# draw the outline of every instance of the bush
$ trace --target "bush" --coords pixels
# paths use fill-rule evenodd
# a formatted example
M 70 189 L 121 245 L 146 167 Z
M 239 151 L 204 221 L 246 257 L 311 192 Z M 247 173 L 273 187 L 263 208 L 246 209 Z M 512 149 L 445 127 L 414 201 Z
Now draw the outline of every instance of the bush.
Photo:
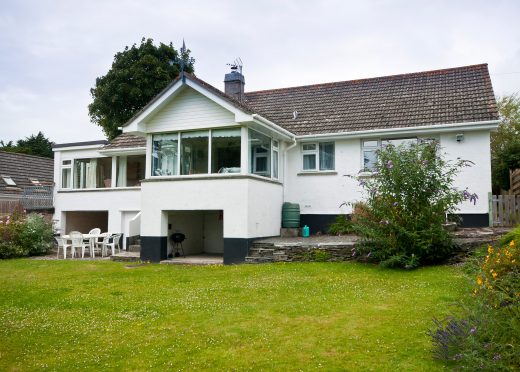
M 335 222 L 330 225 L 329 228 L 329 234 L 336 235 L 343 235 L 350 234 L 353 232 L 352 223 L 347 215 L 343 215 L 341 214 L 336 217 Z
M 517 227 L 513 229 L 503 236 L 500 240 L 499 244 L 502 246 L 508 245 L 511 241 L 520 242 L 520 226 L 517 226 Z
M 45 254 L 49 252 L 53 243 L 53 232 L 52 223 L 48 221 L 40 214 L 31 214 L 27 215 L 19 212 L 14 212 L 10 215 L 0 219 L 0 258 L 10 258 Z
M 471 278 L 474 284 L 473 292 L 468 296 L 458 316 L 453 316 L 442 322 L 434 320 L 434 327 L 430 332 L 434 347 L 434 356 L 450 365 L 470 370 L 520 370 L 520 248 L 513 240 L 507 245 L 498 248 L 488 247 L 486 256 L 480 259 L 470 272 L 477 274 Z
M 330 261 L 331 257 L 330 253 L 320 249 L 316 248 L 304 253 L 303 258 L 304 261 L 317 262 L 325 262 Z
M 352 228 L 360 236 L 359 253 L 369 255 L 371 259 L 380 262 L 383 266 L 413 268 L 422 264 L 439 262 L 452 254 L 454 247 L 450 234 L 443 228 L 447 214 L 455 213 L 457 204 L 467 199 L 476 203 L 477 196 L 465 190 L 459 191 L 452 187 L 456 175 L 462 167 L 469 166 L 470 162 L 460 160 L 453 162 L 445 161 L 436 142 L 424 142 L 411 146 L 386 146 L 379 151 L 375 170 L 371 177 L 356 177 L 363 188 L 366 195 L 365 203 L 357 205 L 352 218 Z

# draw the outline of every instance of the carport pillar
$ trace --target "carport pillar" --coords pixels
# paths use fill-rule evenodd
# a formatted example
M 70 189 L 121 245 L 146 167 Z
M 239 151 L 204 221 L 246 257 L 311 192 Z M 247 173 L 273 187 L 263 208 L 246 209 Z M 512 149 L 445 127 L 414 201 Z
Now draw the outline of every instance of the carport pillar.
M 142 261 L 159 262 L 167 258 L 168 238 L 168 213 L 164 211 L 160 211 L 160 213 L 154 214 L 151 219 L 144 215 L 141 218 L 141 230 L 143 233 L 141 236 L 141 245 L 140 258 Z

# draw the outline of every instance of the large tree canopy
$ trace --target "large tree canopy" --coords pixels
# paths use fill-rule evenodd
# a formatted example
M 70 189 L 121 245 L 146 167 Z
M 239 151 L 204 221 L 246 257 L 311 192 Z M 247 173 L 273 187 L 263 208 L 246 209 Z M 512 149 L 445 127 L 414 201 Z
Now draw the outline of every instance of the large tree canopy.
M 52 150 L 52 142 L 40 131 L 36 136 L 32 135 L 23 139 L 18 140 L 15 146 L 12 141 L 4 143 L 4 141 L 0 141 L 0 150 L 3 151 L 22 153 L 40 156 L 44 157 L 53 158 L 54 154 Z
M 496 132 L 492 133 L 491 142 L 492 166 L 492 179 L 494 192 L 498 192 L 501 189 L 510 189 L 509 170 L 512 169 L 520 168 L 520 97 L 515 94 L 512 95 L 505 96 L 497 98 L 497 105 L 500 115 L 501 122 Z
M 194 59 L 189 56 L 190 51 L 181 49 L 180 53 L 175 50 L 172 43 L 168 45 L 161 43 L 157 46 L 153 44 L 153 40 L 143 38 L 139 47 L 135 44 L 130 47 L 125 47 L 124 51 L 116 54 L 111 68 L 106 75 L 96 79 L 96 86 L 90 90 L 93 101 L 88 107 L 91 121 L 101 126 L 108 139 L 112 139 L 120 133 L 118 128 L 124 124 L 137 112 L 141 109 L 156 95 L 178 76 L 181 70 L 181 64 L 184 64 L 184 71 L 194 73 Z

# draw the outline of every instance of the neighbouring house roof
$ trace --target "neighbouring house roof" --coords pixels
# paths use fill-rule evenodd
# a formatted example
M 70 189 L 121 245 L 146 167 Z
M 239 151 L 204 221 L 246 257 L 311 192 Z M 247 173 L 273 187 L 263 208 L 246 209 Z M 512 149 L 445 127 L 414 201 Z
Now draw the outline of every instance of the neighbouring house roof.
M 366 130 L 423 126 L 430 125 L 498 120 L 498 112 L 489 74 L 487 64 L 481 64 L 454 68 L 365 79 L 269 90 L 245 93 L 246 104 L 254 109 L 256 113 L 267 117 L 276 124 L 297 135 L 348 132 Z M 294 110 L 298 112 L 296 120 L 292 117 Z
M 31 155 L 7 152 L 0 151 L 0 194 L 20 194 L 24 187 L 36 185 L 31 179 L 36 180 L 43 185 L 53 185 L 54 159 Z M 4 176 L 9 177 L 13 180 L 16 185 L 8 185 L 3 178 Z

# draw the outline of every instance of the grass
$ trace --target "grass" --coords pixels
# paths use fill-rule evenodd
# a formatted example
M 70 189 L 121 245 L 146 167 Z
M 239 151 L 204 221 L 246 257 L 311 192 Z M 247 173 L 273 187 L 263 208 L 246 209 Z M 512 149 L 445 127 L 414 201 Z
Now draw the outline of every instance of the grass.
M 151 265 L 128 267 L 124 264 L 111 262 L 43 261 L 21 259 L 0 261 L 0 370 L 70 370 L 74 369 L 161 370 L 165 369 L 186 370 L 346 370 L 439 370 L 443 366 L 431 358 L 431 345 L 427 332 L 433 316 L 441 317 L 449 311 L 449 305 L 458 299 L 467 284 L 459 268 L 438 266 L 409 271 L 393 271 L 356 263 L 307 263 L 199 267 Z

